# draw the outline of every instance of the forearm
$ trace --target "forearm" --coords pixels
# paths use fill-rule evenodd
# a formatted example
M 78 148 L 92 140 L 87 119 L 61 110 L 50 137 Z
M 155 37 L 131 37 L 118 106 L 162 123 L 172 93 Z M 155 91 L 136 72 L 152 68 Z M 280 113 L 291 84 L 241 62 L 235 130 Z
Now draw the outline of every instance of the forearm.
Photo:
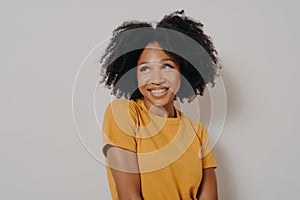
M 198 199 L 201 200 L 218 200 L 217 189 L 217 182 L 215 173 L 213 168 L 203 169 L 203 178 L 200 185 L 198 193 L 199 195 Z

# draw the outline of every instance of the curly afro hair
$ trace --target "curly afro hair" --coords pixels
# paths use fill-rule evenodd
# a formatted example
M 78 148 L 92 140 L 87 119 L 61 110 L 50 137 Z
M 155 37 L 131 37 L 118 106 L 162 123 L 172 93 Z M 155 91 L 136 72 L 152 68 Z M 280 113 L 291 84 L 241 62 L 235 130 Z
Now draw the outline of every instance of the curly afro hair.
M 217 54 L 210 37 L 204 34 L 203 29 L 203 24 L 189 17 L 185 16 L 183 9 L 182 11 L 176 11 L 166 16 L 160 21 L 155 24 L 146 22 L 130 21 L 125 22 L 113 31 L 113 35 L 106 49 L 104 54 L 101 58 L 102 67 L 100 83 L 104 83 L 109 89 L 112 89 L 112 94 L 118 98 L 123 97 L 133 100 L 143 98 L 137 86 L 136 68 L 137 62 L 143 50 L 149 43 L 158 42 L 165 52 L 176 60 L 180 67 L 181 77 L 181 87 L 176 95 L 182 102 L 185 98 L 190 102 L 198 95 L 202 95 L 207 84 L 214 86 L 215 77 L 219 74 L 221 67 L 218 61 Z

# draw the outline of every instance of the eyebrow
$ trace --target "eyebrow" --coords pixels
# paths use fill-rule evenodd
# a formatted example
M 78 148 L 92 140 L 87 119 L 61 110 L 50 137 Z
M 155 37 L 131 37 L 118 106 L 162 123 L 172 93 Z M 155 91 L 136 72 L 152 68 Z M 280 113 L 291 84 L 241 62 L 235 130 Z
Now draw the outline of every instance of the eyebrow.
M 176 63 L 174 59 L 170 58 L 165 58 L 163 59 L 162 59 L 158 62 L 167 61 L 171 61 L 175 63 Z M 152 62 L 144 61 L 139 64 L 139 65 L 151 63 L 154 63 Z M 155 63 L 157 63 L 156 61 Z

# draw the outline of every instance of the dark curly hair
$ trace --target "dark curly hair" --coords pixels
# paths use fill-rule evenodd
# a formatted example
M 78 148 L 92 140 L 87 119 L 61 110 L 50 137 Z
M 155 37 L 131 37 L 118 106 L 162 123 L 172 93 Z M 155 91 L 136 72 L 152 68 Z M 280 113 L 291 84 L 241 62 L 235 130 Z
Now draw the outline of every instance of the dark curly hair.
M 215 75 L 218 75 L 221 67 L 218 62 L 217 53 L 209 36 L 205 35 L 202 29 L 203 24 L 194 20 L 189 17 L 185 16 L 183 9 L 182 11 L 176 11 L 166 16 L 154 26 L 150 23 L 146 22 L 132 21 L 125 22 L 113 31 L 113 36 L 100 61 L 102 64 L 102 72 L 101 70 L 102 79 L 99 83 L 104 83 L 108 88 L 112 89 L 112 94 L 119 98 L 124 96 L 125 98 L 135 100 L 143 97 L 138 88 L 135 68 L 138 60 L 143 50 L 149 43 L 158 42 L 163 49 L 165 53 L 173 57 L 180 67 L 180 71 L 182 75 L 180 89 L 176 95 L 180 100 L 187 99 L 189 103 L 198 95 L 202 95 L 207 84 L 214 86 Z

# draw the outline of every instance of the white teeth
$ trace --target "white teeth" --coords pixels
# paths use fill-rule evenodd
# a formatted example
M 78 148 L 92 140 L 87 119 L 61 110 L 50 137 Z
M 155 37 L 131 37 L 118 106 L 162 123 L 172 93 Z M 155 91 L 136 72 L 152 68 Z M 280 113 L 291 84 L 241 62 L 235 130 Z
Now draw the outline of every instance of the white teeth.
M 165 89 L 159 89 L 157 90 L 151 90 L 152 93 L 158 94 L 163 92 L 167 90 Z

